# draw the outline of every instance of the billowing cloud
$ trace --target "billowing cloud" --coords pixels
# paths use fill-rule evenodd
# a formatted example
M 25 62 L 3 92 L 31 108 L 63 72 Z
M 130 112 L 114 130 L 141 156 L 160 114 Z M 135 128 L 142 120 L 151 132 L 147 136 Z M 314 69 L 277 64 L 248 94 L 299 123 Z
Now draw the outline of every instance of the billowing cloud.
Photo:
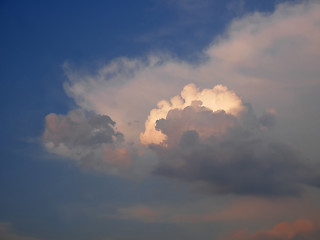
M 8 223 L 0 222 L 0 239 L 7 240 L 40 240 L 37 238 L 25 236 L 20 235 L 16 233 L 12 230 L 11 225 Z
M 66 158 L 70 158 L 77 161 L 82 165 L 97 168 L 99 165 L 108 172 L 117 171 L 119 167 L 127 167 L 131 165 L 131 161 L 128 156 L 128 152 L 126 148 L 119 147 L 123 141 L 123 135 L 115 130 L 115 122 L 111 120 L 111 118 L 105 115 L 99 115 L 92 112 L 88 113 L 79 109 L 70 111 L 67 115 L 58 115 L 53 113 L 46 115 L 46 127 L 43 135 L 42 140 L 47 150 L 51 152 L 62 156 Z
M 215 38 L 211 44 L 202 52 L 200 58 L 190 63 L 159 52 L 135 59 L 122 58 L 116 59 L 101 68 L 94 75 L 75 70 L 66 63 L 65 67 L 68 80 L 64 86 L 67 94 L 74 99 L 83 112 L 94 112 L 96 116 L 107 115 L 113 119 L 104 117 L 106 126 L 94 126 L 86 116 L 80 124 L 75 124 L 71 117 L 74 113 L 65 116 L 53 114 L 48 115 L 43 141 L 49 151 L 74 159 L 83 165 L 106 171 L 115 174 L 123 173 L 123 169 L 136 169 L 132 172 L 148 172 L 160 158 L 161 163 L 154 169 L 154 174 L 165 176 L 202 185 L 212 191 L 226 193 L 264 195 L 290 195 L 299 193 L 301 184 L 317 185 L 318 180 L 315 171 L 302 162 L 302 158 L 293 145 L 299 143 L 299 149 L 311 156 L 318 156 L 319 150 L 315 143 L 319 141 L 319 131 L 317 119 L 320 115 L 319 109 L 312 105 L 312 113 L 293 105 L 300 99 L 319 99 L 316 89 L 320 87 L 318 63 L 320 59 L 319 41 L 320 37 L 320 4 L 315 1 L 304 1 L 300 3 L 287 3 L 278 5 L 273 13 L 252 13 L 233 21 L 223 35 Z M 63 135 L 59 130 L 59 124 L 65 121 L 70 125 Z M 280 122 L 273 133 L 267 130 L 275 123 L 275 111 Z M 292 129 L 303 129 L 304 134 L 287 134 Z M 253 109 L 260 114 L 259 118 L 253 113 Z M 275 109 L 262 114 L 265 109 Z M 244 102 L 253 103 L 252 107 Z M 49 122 L 57 122 L 56 126 Z
M 243 110 L 240 98 L 234 93 L 230 91 L 225 87 L 221 85 L 217 85 L 212 89 L 205 89 L 201 91 L 193 84 L 189 84 L 184 87 L 180 95 L 171 98 L 170 102 L 164 100 L 157 103 L 158 108 L 151 110 L 147 120 L 145 123 L 145 131 L 140 136 L 141 143 L 146 145 L 149 144 L 159 144 L 167 140 L 164 131 L 156 130 L 157 121 L 161 119 L 166 118 L 169 112 L 174 109 L 179 110 L 184 109 L 189 106 L 199 104 L 204 108 L 208 108 L 209 110 L 214 111 L 222 110 L 232 115 L 236 115 Z M 203 124 L 201 133 L 208 135 L 210 130 L 205 128 L 207 127 Z M 220 130 L 216 128 L 216 131 L 222 131 L 223 126 L 220 126 Z M 200 123 L 193 122 L 199 127 Z M 193 126 L 189 126 L 188 130 L 191 130 Z M 213 121 L 211 125 L 216 125 Z M 174 128 L 179 127 L 177 124 Z
M 86 74 L 66 66 L 66 72 L 69 80 L 65 84 L 65 88 L 69 96 L 73 97 L 77 103 L 82 108 L 111 116 L 128 141 L 139 142 L 139 135 L 144 129 L 144 122 L 150 111 L 160 100 L 169 98 L 176 95 L 185 85 L 192 82 L 203 88 L 208 88 L 221 83 L 233 89 L 249 102 L 255 103 L 255 108 L 263 109 L 277 106 L 277 111 L 286 109 L 298 92 L 305 88 L 319 86 L 319 69 L 317 64 L 320 60 L 320 51 L 318 41 L 320 34 L 319 20 L 320 12 L 320 5 L 314 1 L 307 1 L 299 4 L 292 4 L 288 3 L 277 6 L 275 12 L 268 14 L 255 12 L 233 21 L 223 35 L 214 39 L 211 45 L 202 52 L 203 58 L 195 63 L 189 63 L 172 57 L 168 54 L 151 54 L 147 57 L 134 59 L 120 58 L 101 68 L 94 74 Z
M 73 160 L 83 167 L 105 172 L 114 175 L 120 175 L 126 177 L 137 177 L 148 174 L 155 163 L 153 156 L 150 151 L 138 149 L 125 142 L 123 134 L 117 130 L 115 122 L 108 115 L 100 115 L 93 112 L 88 112 L 81 109 L 72 110 L 65 115 L 60 115 L 52 113 L 46 116 L 45 126 L 45 130 L 42 137 L 42 142 L 48 151 L 64 158 Z
M 307 219 L 300 219 L 292 223 L 283 222 L 276 225 L 270 230 L 261 230 L 255 233 L 251 233 L 246 230 L 241 231 L 236 233 L 229 237 L 223 238 L 223 240 L 303 240 L 314 240 L 320 238 L 320 223 L 315 223 Z
M 92 112 L 87 116 L 85 112 L 79 109 L 71 111 L 66 115 L 59 115 L 52 113 L 46 116 L 46 128 L 43 137 L 44 141 L 46 141 L 48 145 L 63 145 L 68 148 L 72 148 L 76 146 L 83 146 L 81 147 L 93 146 L 103 144 L 107 144 L 123 140 L 123 137 L 121 133 L 115 131 L 114 128 L 115 122 L 112 121 L 110 117 L 106 116 L 98 115 Z
M 193 100 L 195 95 L 200 94 L 193 85 L 188 85 L 182 92 L 182 97 L 189 100 L 180 101 L 175 109 L 173 104 L 160 102 L 157 109 L 151 110 L 150 115 L 146 123 L 146 131 L 148 131 L 149 122 L 151 118 L 154 126 L 150 134 L 151 138 L 150 145 L 158 153 L 161 158 L 159 166 L 154 170 L 155 174 L 194 183 L 204 184 L 208 191 L 223 193 L 262 195 L 297 195 L 300 191 L 300 184 L 307 183 L 311 179 L 318 179 L 317 173 L 303 163 L 298 153 L 286 145 L 268 138 L 265 132 L 274 119 L 273 113 L 267 113 L 260 118 L 256 117 L 250 105 L 244 105 L 237 95 L 221 85 L 216 87 L 212 91 L 205 89 L 200 93 L 207 93 L 203 99 L 209 101 L 204 104 L 197 98 Z M 159 131 L 164 136 L 160 142 L 154 141 L 152 137 Z M 167 110 L 167 115 L 160 119 Z
M 264 134 L 268 126 L 273 123 L 274 117 L 272 113 L 267 113 L 260 118 L 256 117 L 250 105 L 245 105 L 235 93 L 222 86 L 215 86 L 213 90 L 205 89 L 201 92 L 192 85 L 187 85 L 181 93 L 182 99 L 177 96 L 172 99 L 171 104 L 163 101 L 158 103 L 158 108 L 151 110 L 150 115 L 146 123 L 146 131 L 142 139 L 148 141 L 152 148 L 158 153 L 161 158 L 159 166 L 154 170 L 154 174 L 182 180 L 193 183 L 204 184 L 208 191 L 223 193 L 262 195 L 297 195 L 300 191 L 300 184 L 307 183 L 310 177 L 317 180 L 317 174 L 310 168 L 303 164 L 298 154 L 288 146 L 270 139 Z M 162 135 L 161 142 L 157 135 L 159 131 Z

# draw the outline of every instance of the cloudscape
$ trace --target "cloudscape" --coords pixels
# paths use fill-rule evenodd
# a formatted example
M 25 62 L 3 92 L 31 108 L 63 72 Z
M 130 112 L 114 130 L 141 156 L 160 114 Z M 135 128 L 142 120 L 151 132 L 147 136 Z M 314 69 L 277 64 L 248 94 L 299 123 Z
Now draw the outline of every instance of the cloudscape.
M 3 56 L 3 103 L 4 111 L 2 136 L 1 189 L 0 239 L 9 240 L 82 240 L 200 239 L 209 240 L 314 240 L 320 238 L 320 130 L 319 126 L 320 112 L 320 5 L 318 1 L 271 1 L 267 3 L 248 0 L 231 1 L 189 0 L 165 1 L 147 0 L 136 3 L 129 1 L 56 3 L 51 5 L 38 2 L 31 6 L 20 3 L 2 2 Z

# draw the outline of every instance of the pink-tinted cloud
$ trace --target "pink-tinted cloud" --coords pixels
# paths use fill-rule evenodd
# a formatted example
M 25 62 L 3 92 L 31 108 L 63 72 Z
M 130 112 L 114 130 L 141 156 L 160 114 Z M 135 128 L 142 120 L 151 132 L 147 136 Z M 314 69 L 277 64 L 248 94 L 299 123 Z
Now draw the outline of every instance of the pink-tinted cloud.
M 282 222 L 276 225 L 270 230 L 260 230 L 255 233 L 251 233 L 246 230 L 242 230 L 222 239 L 223 240 L 299 240 L 297 239 L 306 240 L 314 240 L 319 239 L 320 235 L 320 227 L 319 223 L 315 223 L 307 219 L 300 219 L 292 223 Z
M 125 148 L 118 148 L 114 149 L 107 147 L 105 147 L 104 150 L 104 154 L 105 160 L 106 162 L 111 164 L 120 166 L 127 167 L 131 166 L 132 162 L 129 155 L 128 150 Z
M 66 72 L 68 79 L 64 86 L 68 95 L 72 97 L 82 109 L 109 116 L 116 122 L 117 130 L 123 134 L 126 146 L 113 146 L 114 149 L 130 146 L 138 146 L 138 152 L 145 151 L 139 142 L 146 144 L 163 142 L 166 137 L 163 131 L 169 130 L 167 121 L 156 126 L 157 120 L 166 119 L 168 112 L 174 109 L 184 110 L 186 106 L 177 108 L 184 96 L 179 97 L 179 93 L 184 86 L 189 86 L 190 95 L 197 95 L 192 92 L 196 87 L 187 84 L 194 83 L 202 89 L 209 89 L 222 83 L 244 99 L 239 103 L 250 102 L 259 113 L 269 108 L 274 108 L 282 122 L 281 129 L 272 133 L 276 139 L 284 138 L 284 142 L 299 143 L 311 156 L 318 156 L 320 152 L 317 146 L 319 131 L 317 119 L 320 115 L 319 111 L 309 111 L 295 106 L 289 111 L 288 105 L 293 104 L 293 100 L 312 97 L 314 103 L 320 98 L 316 89 L 319 85 L 319 73 L 320 49 L 319 45 L 320 29 L 319 25 L 320 5 L 317 1 L 303 1 L 299 3 L 287 3 L 276 6 L 274 12 L 268 14 L 256 12 L 244 16 L 231 22 L 223 35 L 216 37 L 208 47 L 201 53 L 206 56 L 205 60 L 195 63 L 190 63 L 159 52 L 137 59 L 119 58 L 102 67 L 94 74 L 83 74 L 66 65 Z M 50 115 L 47 121 L 47 128 L 43 138 L 51 138 L 44 144 L 49 151 L 75 158 L 75 153 L 64 144 L 57 144 L 65 128 L 63 121 L 57 121 L 56 116 Z M 298 188 L 293 176 L 298 168 L 288 174 L 288 178 L 278 173 L 285 169 L 280 166 L 275 167 L 267 161 L 267 169 L 261 168 L 278 176 L 272 180 L 267 177 L 267 182 L 272 184 L 277 192 L 296 193 Z M 260 126 L 260 130 L 265 130 L 265 126 L 274 124 L 273 113 L 258 120 L 265 125 Z M 272 152 L 278 151 L 276 155 L 289 153 L 279 146 L 268 146 L 261 144 L 262 148 L 268 148 Z M 189 121 L 188 130 L 197 130 L 198 137 L 210 133 L 199 127 L 194 127 Z M 143 156 L 143 163 L 139 165 L 140 172 L 150 169 L 146 160 L 157 157 Z M 262 176 L 258 181 L 263 181 L 262 175 L 250 168 L 244 168 L 250 181 L 252 175 Z M 119 165 L 105 172 L 117 173 L 119 166 L 130 165 L 123 160 L 115 162 Z M 273 189 L 268 185 L 259 184 L 260 187 L 256 186 L 254 192 L 263 191 L 266 187 L 270 193 Z M 222 192 L 233 191 L 232 186 L 218 184 Z M 255 145 L 244 148 L 245 155 L 254 156 L 257 152 L 246 152 L 246 150 L 254 149 Z M 103 156 L 104 152 L 103 147 L 99 153 L 92 150 L 89 154 Z M 285 189 L 281 189 L 283 179 L 290 183 Z M 115 150 L 115 158 L 126 159 L 119 156 L 119 150 Z M 178 143 L 181 136 L 176 137 L 172 142 Z M 207 107 L 203 99 L 196 97 L 192 100 L 200 100 Z M 239 172 L 231 172 L 231 180 Z M 288 136 L 289 128 L 294 129 L 292 135 Z M 302 116 L 306 116 L 303 121 L 295 120 Z M 279 159 L 291 157 L 291 153 Z M 271 154 L 267 158 L 278 159 Z M 83 166 L 90 166 L 90 162 L 85 162 Z M 315 110 L 316 104 L 309 104 Z M 231 147 L 243 148 L 236 144 Z M 304 134 L 294 134 L 299 130 Z M 228 153 L 220 156 L 228 158 Z M 107 159 L 111 165 L 114 160 Z M 183 139 L 191 139 L 189 135 Z M 310 182 L 317 182 L 312 178 Z M 191 174 L 194 178 L 200 177 Z M 178 165 L 182 162 L 180 158 Z M 246 178 L 236 178 L 241 180 Z
M 246 221 L 252 223 L 258 221 L 263 222 L 274 221 L 274 219 L 280 219 L 284 217 L 291 219 L 295 219 L 302 216 L 310 218 L 316 219 L 320 212 L 320 210 L 315 201 L 312 201 L 305 195 L 302 199 L 292 198 L 270 199 L 251 197 L 242 197 L 234 199 L 226 205 L 214 210 L 210 209 L 210 205 L 207 206 L 207 210 L 202 209 L 201 211 L 195 212 L 182 211 L 176 212 L 172 211 L 171 218 L 173 222 L 180 223 L 194 223 L 217 222 L 242 222 Z
M 142 206 L 137 206 L 126 208 L 122 208 L 118 209 L 118 214 L 114 216 L 114 217 L 122 219 L 131 220 L 135 220 L 145 222 L 151 222 L 156 221 L 159 214 L 158 212 L 150 208 L 151 207 L 140 205 Z
M 76 100 L 78 105 L 88 110 L 92 110 L 100 114 L 106 114 L 116 121 L 120 131 L 131 141 L 138 142 L 140 133 L 144 131 L 144 124 L 149 112 L 160 101 L 176 95 L 186 84 L 193 83 L 202 88 L 208 88 L 221 83 L 234 90 L 248 101 L 255 103 L 256 107 L 282 107 L 281 103 L 286 104 L 291 101 L 294 94 L 293 89 L 298 90 L 302 87 L 318 85 L 320 50 L 318 42 L 320 35 L 319 21 L 320 5 L 315 1 L 303 1 L 302 3 L 296 4 L 289 3 L 278 5 L 273 13 L 267 14 L 256 12 L 233 21 L 223 35 L 214 39 L 210 45 L 203 52 L 208 60 L 195 64 L 191 64 L 171 57 L 166 54 L 150 54 L 145 60 L 120 58 L 103 67 L 93 75 L 80 74 L 68 68 L 66 70 L 69 80 L 65 85 L 67 93 Z M 127 123 L 137 123 L 134 127 Z
M 132 165 L 131 156 L 128 149 L 123 146 L 123 135 L 115 130 L 115 123 L 108 116 L 95 114 L 96 113 L 87 113 L 82 110 L 72 110 L 66 115 L 58 115 L 53 113 L 46 115 L 46 127 L 42 139 L 43 143 L 48 151 L 52 152 L 65 158 L 74 160 L 83 166 L 107 172 L 113 174 L 120 174 L 123 168 L 126 169 Z
M 151 144 L 168 144 L 164 143 L 168 138 L 164 132 L 156 128 L 158 120 L 165 119 L 167 118 L 168 114 L 172 110 L 182 110 L 193 105 L 198 105 L 205 109 L 213 112 L 220 111 L 224 111 L 230 115 L 235 116 L 245 109 L 240 98 L 232 91 L 228 90 L 227 87 L 220 85 L 215 86 L 211 89 L 203 89 L 202 91 L 193 84 L 188 84 L 182 89 L 181 94 L 171 98 L 170 102 L 165 100 L 159 101 L 156 108 L 152 109 L 145 123 L 145 131 L 139 135 L 141 143 L 146 145 Z M 181 122 L 173 128 L 179 128 L 183 131 L 197 129 L 200 135 L 208 137 L 216 133 L 223 132 L 228 127 L 228 123 L 218 125 L 216 120 L 210 127 L 206 124 L 196 123 L 185 125 Z M 199 129 L 201 126 L 202 130 Z

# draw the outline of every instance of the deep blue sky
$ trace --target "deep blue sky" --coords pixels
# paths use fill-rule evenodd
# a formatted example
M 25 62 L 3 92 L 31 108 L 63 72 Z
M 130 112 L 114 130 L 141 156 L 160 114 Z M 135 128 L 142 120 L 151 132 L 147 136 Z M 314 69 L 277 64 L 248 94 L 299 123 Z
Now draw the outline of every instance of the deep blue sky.
M 40 138 L 44 129 L 44 117 L 51 112 L 64 113 L 75 107 L 75 103 L 65 93 L 62 85 L 66 78 L 63 68 L 65 61 L 76 67 L 92 71 L 114 58 L 125 56 L 131 58 L 158 51 L 169 52 L 176 57 L 192 61 L 202 49 L 210 43 L 215 36 L 222 32 L 232 19 L 252 11 L 272 11 L 277 0 L 245 0 L 242 9 L 237 1 L 209 1 L 205 8 L 191 2 L 191 9 L 184 7 L 177 1 L 143 0 L 139 1 L 125 0 L 93 1 L 72 0 L 66 1 L 9 1 L 3 0 L 0 4 L 0 101 L 2 109 L 0 136 L 1 157 L 0 168 L 0 222 L 10 222 L 18 232 L 45 239 L 89 239 L 125 229 L 130 233 L 138 233 L 145 227 L 136 223 L 120 223 L 115 220 L 100 221 L 91 219 L 68 220 L 60 214 L 61 208 L 71 205 L 87 205 L 116 202 L 126 204 L 129 197 L 131 202 L 158 201 L 178 201 L 183 195 L 184 190 L 175 196 L 171 190 L 161 188 L 167 183 L 155 179 L 151 181 L 138 183 L 80 169 L 71 163 L 62 161 L 51 161 L 56 157 L 45 152 L 40 143 Z M 161 229 L 174 230 L 178 238 L 184 237 L 184 233 L 165 223 Z M 150 229 L 156 233 L 159 229 L 151 224 Z M 165 192 L 161 194 L 152 193 L 152 189 Z

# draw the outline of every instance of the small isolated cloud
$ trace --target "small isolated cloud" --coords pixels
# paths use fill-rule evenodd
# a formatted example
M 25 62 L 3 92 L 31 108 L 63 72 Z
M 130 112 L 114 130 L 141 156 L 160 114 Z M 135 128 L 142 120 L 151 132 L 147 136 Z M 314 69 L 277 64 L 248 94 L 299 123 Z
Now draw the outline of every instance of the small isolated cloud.
M 3 240 L 39 240 L 38 238 L 23 236 L 18 234 L 13 231 L 10 224 L 8 223 L 0 222 L 0 239 Z
M 46 118 L 45 130 L 42 139 L 44 145 L 48 151 L 77 161 L 82 165 L 97 168 L 101 167 L 104 170 L 111 173 L 122 167 L 127 167 L 131 165 L 131 161 L 129 158 L 129 154 L 127 149 L 123 147 L 119 147 L 123 141 L 123 135 L 119 132 L 115 130 L 115 123 L 109 116 L 96 114 L 92 112 L 88 113 L 80 109 L 71 111 L 66 115 L 59 115 L 52 113 L 47 115 Z
M 161 158 L 159 166 L 154 170 L 154 174 L 201 185 L 209 192 L 224 193 L 230 193 L 242 195 L 297 195 L 300 191 L 300 185 L 306 183 L 311 179 L 316 180 L 317 176 L 310 167 L 304 165 L 298 154 L 288 146 L 268 138 L 265 132 L 274 123 L 274 114 L 270 111 L 261 117 L 256 117 L 249 104 L 244 104 L 235 93 L 222 86 L 216 86 L 213 90 L 205 89 L 200 93 L 193 85 L 187 85 L 181 93 L 182 98 L 177 101 L 177 96 L 170 102 L 158 102 L 158 108 L 151 110 L 146 126 L 147 132 L 152 118 L 153 127 L 151 137 L 150 146 Z M 161 131 L 162 141 L 156 142 L 151 138 Z M 192 96 L 197 95 L 203 96 L 203 102 Z
M 228 237 L 221 239 L 226 240 L 311 240 L 320 239 L 320 223 L 315 223 L 307 219 L 300 219 L 292 223 L 283 222 L 276 225 L 270 230 L 261 230 L 255 233 L 251 233 L 246 230 L 239 231 Z

